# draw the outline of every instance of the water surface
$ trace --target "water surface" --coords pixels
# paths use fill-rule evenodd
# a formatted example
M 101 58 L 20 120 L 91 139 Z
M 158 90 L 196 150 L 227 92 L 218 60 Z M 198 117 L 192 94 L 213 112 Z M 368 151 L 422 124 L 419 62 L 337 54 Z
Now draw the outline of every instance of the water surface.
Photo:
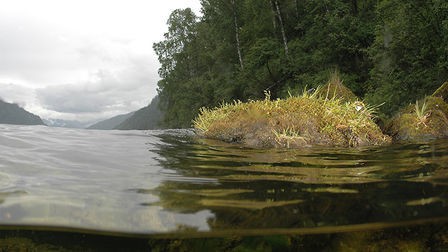
M 195 138 L 192 130 L 138 131 L 112 131 L 78 130 L 32 126 L 0 125 L 0 227 L 25 227 L 64 228 L 132 235 L 174 235 L 180 237 L 207 237 L 229 235 L 318 234 L 369 230 L 446 222 L 448 218 L 448 141 L 441 140 L 429 142 L 354 149 L 317 147 L 298 150 L 274 149 L 252 149 L 237 145 Z

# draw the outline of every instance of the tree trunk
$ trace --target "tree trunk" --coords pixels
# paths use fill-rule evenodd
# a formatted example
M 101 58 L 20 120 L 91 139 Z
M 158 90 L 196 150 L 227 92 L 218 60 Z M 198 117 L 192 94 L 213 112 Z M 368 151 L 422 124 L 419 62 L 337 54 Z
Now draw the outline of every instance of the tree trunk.
M 283 21 L 280 10 L 279 5 L 277 0 L 274 1 L 280 26 L 282 36 L 284 45 L 285 53 L 286 57 L 288 54 L 288 43 L 284 27 L 283 22 Z
M 297 21 L 299 21 L 300 17 L 299 12 L 299 0 L 295 0 L 295 8 Z
M 245 69 L 244 68 L 241 51 L 240 41 L 239 36 L 239 28 L 238 24 L 237 15 L 236 9 L 235 0 L 231 0 L 233 11 L 234 21 L 235 35 L 237 47 L 237 52 L 241 70 Z
M 357 16 L 358 14 L 358 1 L 356 0 L 352 0 L 352 8 L 353 12 L 352 10 L 354 16 Z
M 270 1 L 271 5 L 272 15 L 272 21 L 274 30 L 274 34 L 277 29 L 276 17 L 277 15 L 275 10 L 275 6 L 273 1 L 272 0 Z

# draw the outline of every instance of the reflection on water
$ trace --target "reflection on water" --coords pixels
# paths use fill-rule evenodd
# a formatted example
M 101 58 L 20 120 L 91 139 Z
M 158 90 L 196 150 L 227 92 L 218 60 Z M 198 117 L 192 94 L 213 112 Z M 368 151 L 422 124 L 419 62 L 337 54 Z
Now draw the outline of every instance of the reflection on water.
M 231 235 L 260 235 L 327 234 L 343 232 L 364 232 L 389 228 L 398 228 L 446 223 L 448 192 L 448 141 L 444 140 L 414 144 L 354 149 L 316 147 L 299 150 L 271 149 L 252 149 L 237 145 L 195 138 L 193 132 L 188 130 L 149 131 L 98 131 L 55 129 L 39 126 L 14 126 L 0 125 L 0 223 L 4 226 L 33 226 L 59 227 L 124 234 L 155 235 L 185 237 L 217 237 Z
M 274 233 L 280 230 L 294 232 L 308 228 L 319 228 L 318 230 L 337 230 L 358 225 L 361 228 L 378 228 L 378 223 L 403 225 L 424 220 L 433 221 L 447 218 L 447 192 L 448 145 L 446 141 L 417 144 L 357 149 L 313 148 L 301 150 L 248 149 L 241 146 L 209 140 L 195 139 L 175 134 L 165 134 L 160 136 L 162 143 L 155 145 L 153 151 L 160 155 L 160 165 L 167 168 L 169 174 L 176 174 L 172 178 L 168 178 L 155 188 L 145 192 L 160 197 L 154 204 L 173 212 L 188 213 L 209 209 L 215 215 L 207 220 L 212 231 L 230 230 L 244 232 L 251 230 L 258 232 Z

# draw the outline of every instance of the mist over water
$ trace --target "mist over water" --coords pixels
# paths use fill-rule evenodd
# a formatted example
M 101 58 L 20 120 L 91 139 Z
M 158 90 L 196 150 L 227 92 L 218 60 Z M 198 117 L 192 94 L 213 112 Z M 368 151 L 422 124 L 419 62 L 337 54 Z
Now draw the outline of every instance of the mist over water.
M 108 131 L 80 130 L 34 126 L 0 125 L 0 225 L 60 227 L 133 234 L 178 234 L 187 232 L 191 235 L 210 236 L 230 233 L 245 234 L 273 234 L 335 232 L 346 229 L 366 230 L 392 226 L 402 226 L 443 221 L 447 220 L 448 178 L 448 142 L 444 140 L 423 143 L 354 149 L 317 147 L 298 150 L 274 149 L 252 149 L 237 145 L 196 138 L 191 130 L 140 131 Z

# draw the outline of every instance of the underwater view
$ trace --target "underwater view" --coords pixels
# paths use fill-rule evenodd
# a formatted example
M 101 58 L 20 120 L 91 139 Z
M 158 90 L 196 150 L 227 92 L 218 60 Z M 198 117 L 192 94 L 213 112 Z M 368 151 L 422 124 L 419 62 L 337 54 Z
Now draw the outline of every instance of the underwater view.
M 373 251 L 414 251 L 443 250 L 448 248 L 447 208 L 448 192 L 448 142 L 444 140 L 377 147 L 349 148 L 312 147 L 301 149 L 257 149 L 196 137 L 193 130 L 117 131 L 82 130 L 29 126 L 0 125 L 1 132 L 0 139 L 0 250 L 106 251 L 127 249 L 137 251 L 184 251 L 213 249 L 223 251 L 294 251 L 299 249 L 324 251 L 369 249 Z

